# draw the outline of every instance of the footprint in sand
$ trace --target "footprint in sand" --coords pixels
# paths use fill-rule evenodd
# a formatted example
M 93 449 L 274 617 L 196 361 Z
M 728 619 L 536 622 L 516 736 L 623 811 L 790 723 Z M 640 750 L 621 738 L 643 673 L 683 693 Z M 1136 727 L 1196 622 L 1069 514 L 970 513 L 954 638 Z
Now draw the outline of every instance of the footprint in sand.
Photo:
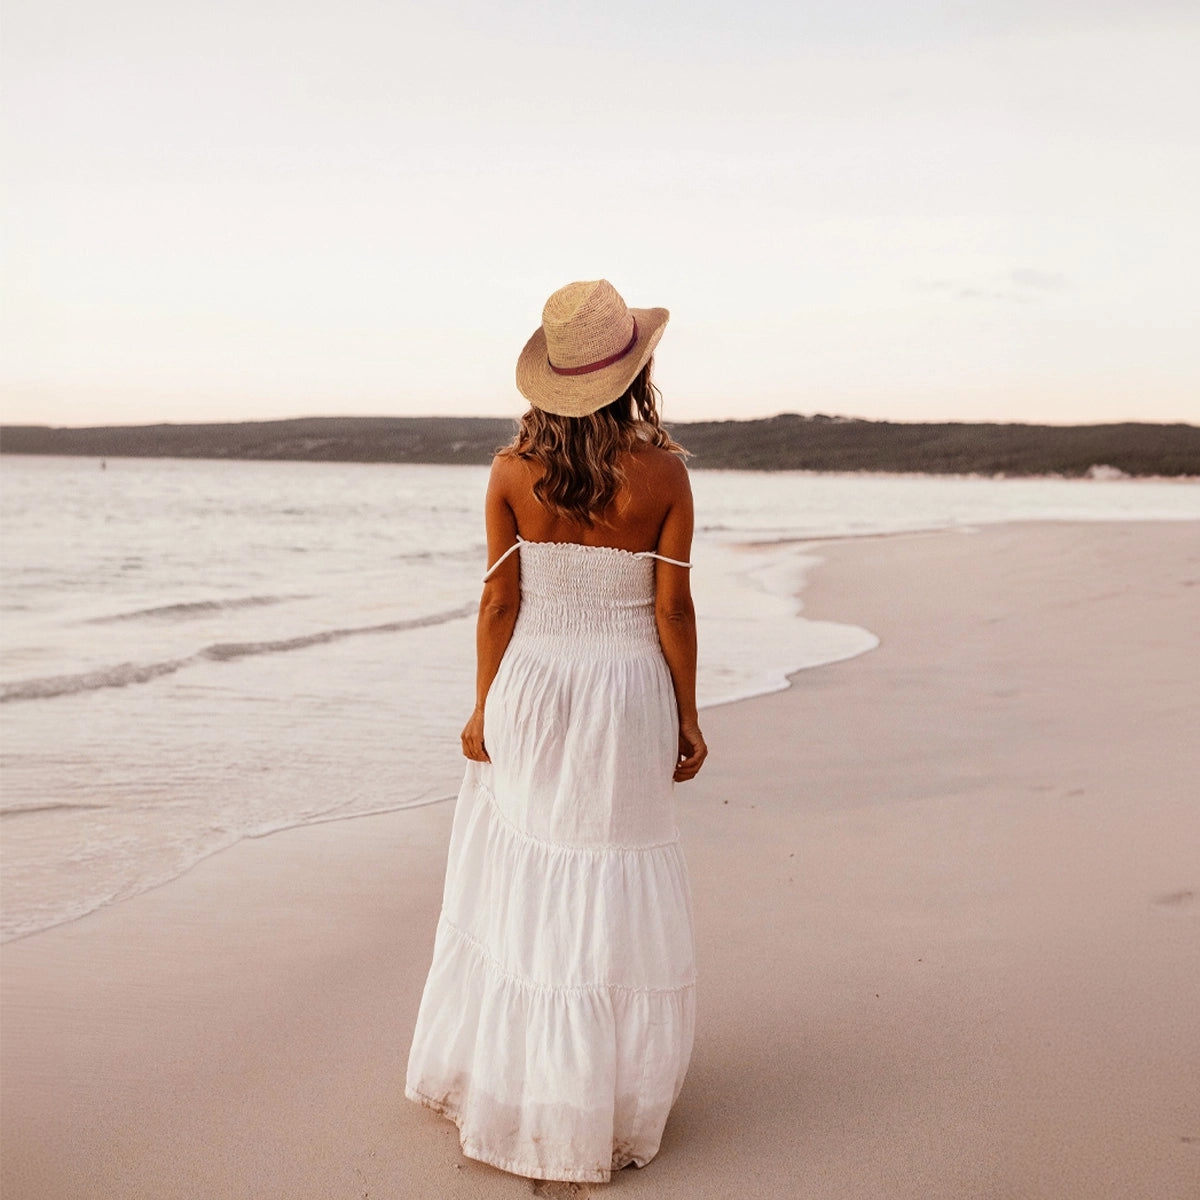
M 532 1192 L 533 1196 L 551 1198 L 555 1200 L 577 1200 L 591 1195 L 589 1184 L 563 1181 L 554 1181 L 532 1180 Z
M 1180 890 L 1175 892 L 1165 893 L 1153 898 L 1152 903 L 1157 906 L 1178 909 L 1192 904 L 1196 898 L 1196 893 L 1191 890 Z

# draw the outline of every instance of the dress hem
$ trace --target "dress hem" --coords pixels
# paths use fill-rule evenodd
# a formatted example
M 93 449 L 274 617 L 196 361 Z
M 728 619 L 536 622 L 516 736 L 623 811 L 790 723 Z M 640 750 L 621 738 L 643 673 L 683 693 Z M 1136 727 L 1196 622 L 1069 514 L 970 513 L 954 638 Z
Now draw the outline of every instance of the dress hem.
M 521 1177 L 550 1181 L 608 1183 L 613 1172 L 629 1165 L 644 1167 L 651 1159 L 640 1160 L 632 1156 L 618 1167 L 586 1169 L 558 1168 L 524 1164 L 489 1153 L 471 1141 L 463 1131 L 461 1114 L 456 1107 L 428 1096 L 411 1086 L 405 1086 L 406 1098 L 453 1122 L 460 1132 L 460 1149 L 464 1156 Z

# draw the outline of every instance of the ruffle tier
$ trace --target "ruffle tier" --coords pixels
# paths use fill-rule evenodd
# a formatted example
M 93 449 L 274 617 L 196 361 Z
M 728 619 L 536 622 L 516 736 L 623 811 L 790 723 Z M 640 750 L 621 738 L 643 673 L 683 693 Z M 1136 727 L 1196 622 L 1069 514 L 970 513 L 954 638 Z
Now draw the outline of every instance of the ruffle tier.
M 685 862 L 677 839 L 639 846 L 577 846 L 545 841 L 509 823 L 488 787 L 489 767 L 472 763 L 468 767 L 455 816 L 442 912 L 409 1064 L 406 1095 L 457 1122 L 464 1154 L 531 1178 L 597 1182 L 628 1163 L 646 1164 L 657 1151 L 667 1116 L 678 1094 L 689 1062 L 694 1029 L 694 969 L 691 907 Z

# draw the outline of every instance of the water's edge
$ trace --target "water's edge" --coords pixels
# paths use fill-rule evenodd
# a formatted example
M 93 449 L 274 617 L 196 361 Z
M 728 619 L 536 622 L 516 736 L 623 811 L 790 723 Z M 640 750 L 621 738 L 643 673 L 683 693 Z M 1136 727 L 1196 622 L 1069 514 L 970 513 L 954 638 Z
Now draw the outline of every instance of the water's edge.
M 89 904 L 86 908 L 32 929 L 16 932 L 0 940 L 0 945 L 6 945 L 80 920 L 98 911 L 169 885 L 188 874 L 203 862 L 236 846 L 245 840 L 266 838 L 276 834 L 310 826 L 402 812 L 448 802 L 456 798 L 457 792 L 433 797 L 424 797 L 370 810 L 341 813 L 333 812 L 287 821 L 241 832 L 227 841 L 198 853 L 196 858 L 180 869 L 163 878 L 152 879 L 134 890 L 124 891 Z M 854 658 L 879 646 L 878 638 L 867 630 L 861 630 L 865 636 L 860 647 L 849 653 L 841 653 L 820 662 L 782 667 L 775 677 L 763 680 L 755 687 L 702 703 L 699 708 L 707 710 L 778 693 L 790 688 L 792 678 L 807 670 Z M 861 540 L 862 536 L 858 534 L 816 539 L 780 539 L 776 542 L 747 542 L 734 544 L 739 548 L 762 550 L 770 545 L 781 547 L 793 543 L 810 551 L 817 545 Z M 801 595 L 810 571 L 820 566 L 822 559 L 813 556 L 798 569 L 800 592 L 795 595 L 800 607 L 795 616 L 796 621 L 803 621 Z M 945 532 L 945 527 L 906 532 L 906 535 Z M 832 625 L 825 621 L 814 624 Z
M 866 540 L 937 536 L 949 533 L 972 535 L 980 531 L 980 526 L 1012 525 L 1025 526 L 1032 523 L 1075 524 L 1079 518 L 1047 518 L 1035 521 L 1020 518 L 998 521 L 984 520 L 971 524 L 931 524 L 908 529 L 849 532 L 830 535 L 785 535 L 777 538 L 763 537 L 727 543 L 730 548 L 760 553 L 772 549 L 794 548 L 796 558 L 789 565 L 795 572 L 795 582 L 791 594 L 797 601 L 796 621 L 863 634 L 858 645 L 848 652 L 835 652 L 816 661 L 795 666 L 786 664 L 766 677 L 761 677 L 753 686 L 702 702 L 700 707 L 707 710 L 783 692 L 805 671 L 855 658 L 877 647 L 880 641 L 869 629 L 826 621 L 811 621 L 803 615 L 803 592 L 810 573 L 819 568 L 823 560 L 816 552 L 822 547 Z M 434 796 L 424 796 L 365 811 L 326 812 L 239 831 L 227 840 L 196 853 L 196 857 L 180 868 L 96 901 L 82 901 L 79 910 L 27 929 L 19 930 L 0 939 L 0 945 L 16 941 L 74 922 L 104 908 L 164 886 L 189 873 L 197 864 L 246 840 L 264 838 L 274 834 L 311 825 L 383 815 L 444 803 L 455 798 L 456 792 Z M 337 630 L 335 637 L 389 630 L 389 626 Z M 1167 519 L 1124 515 L 1104 519 L 1120 523 Z M 403 628 L 408 622 L 397 622 L 392 628 Z M 440 619 L 463 614 L 439 614 Z

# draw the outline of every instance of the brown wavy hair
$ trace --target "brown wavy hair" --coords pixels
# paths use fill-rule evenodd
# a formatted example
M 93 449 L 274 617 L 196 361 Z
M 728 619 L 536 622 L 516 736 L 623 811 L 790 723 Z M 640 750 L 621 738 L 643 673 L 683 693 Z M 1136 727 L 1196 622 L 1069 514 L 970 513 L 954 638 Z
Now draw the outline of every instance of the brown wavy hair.
M 560 416 L 532 407 L 522 417 L 514 442 L 497 450 L 498 455 L 536 462 L 544 468 L 533 489 L 535 497 L 556 515 L 591 528 L 613 502 L 625 479 L 619 457 L 642 441 L 685 457 L 688 453 L 663 429 L 657 403 L 662 394 L 651 379 L 652 357 L 620 398 L 593 413 L 579 417 Z

